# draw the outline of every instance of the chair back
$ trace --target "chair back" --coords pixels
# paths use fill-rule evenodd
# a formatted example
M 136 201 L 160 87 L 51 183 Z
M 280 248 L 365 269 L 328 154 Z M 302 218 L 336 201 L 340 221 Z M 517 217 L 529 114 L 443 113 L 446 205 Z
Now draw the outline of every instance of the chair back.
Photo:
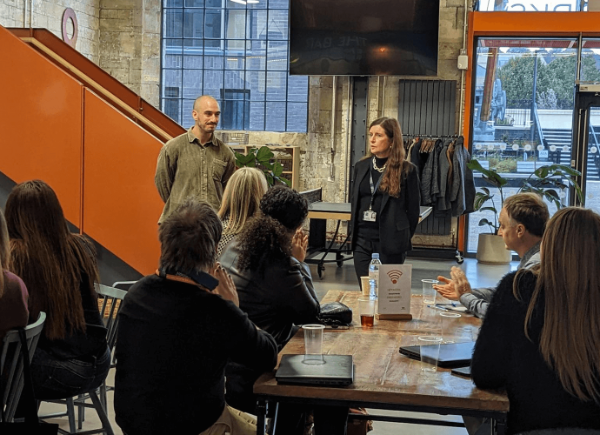
M 7 333 L 1 344 L 0 353 L 0 422 L 12 422 L 24 385 L 24 362 L 21 356 L 21 343 L 18 330 L 12 330 Z M 25 327 L 25 331 L 27 346 L 29 351 L 30 363 L 36 349 L 46 318 L 46 314 L 41 311 L 36 322 Z
M 104 298 L 100 307 L 100 313 L 103 318 L 107 331 L 107 340 L 111 353 L 114 348 L 116 340 L 118 321 L 118 313 L 121 307 L 121 302 L 124 298 L 127 292 L 119 289 L 101 284 L 96 284 L 96 292 Z

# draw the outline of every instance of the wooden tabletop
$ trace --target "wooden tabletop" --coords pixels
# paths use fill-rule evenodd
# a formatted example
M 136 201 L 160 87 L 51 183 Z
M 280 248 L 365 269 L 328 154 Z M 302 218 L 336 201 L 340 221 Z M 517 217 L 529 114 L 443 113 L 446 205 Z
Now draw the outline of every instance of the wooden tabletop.
M 460 410 L 501 412 L 506 413 L 510 407 L 506 393 L 480 390 L 475 387 L 471 380 L 451 374 L 449 369 L 438 368 L 437 373 L 428 376 L 422 372 L 422 363 L 400 354 L 399 347 L 417 335 L 422 335 L 440 320 L 440 311 L 426 307 L 418 295 L 411 296 L 411 312 L 414 320 L 408 321 L 376 320 L 374 328 L 361 328 L 357 308 L 360 292 L 330 290 L 321 303 L 340 301 L 353 309 L 353 327 L 346 330 L 325 329 L 322 351 L 326 354 L 352 354 L 356 368 L 354 382 L 351 386 L 339 388 L 287 385 L 278 384 L 274 377 L 274 372 L 265 374 L 254 384 L 255 394 L 271 397 L 308 398 L 343 401 L 355 403 L 381 403 L 383 408 L 410 406 L 429 408 L 448 408 L 458 415 Z M 463 315 L 444 330 L 444 336 L 458 342 L 471 340 L 471 328 L 480 325 L 480 320 L 471 316 Z M 303 334 L 301 329 L 284 348 L 280 354 L 304 354 Z
M 318 201 L 309 204 L 308 218 L 313 219 L 323 219 L 342 220 L 347 221 L 351 220 L 351 203 L 331 203 Z M 432 207 L 428 206 L 420 206 L 419 223 L 427 217 L 428 217 L 432 210 Z

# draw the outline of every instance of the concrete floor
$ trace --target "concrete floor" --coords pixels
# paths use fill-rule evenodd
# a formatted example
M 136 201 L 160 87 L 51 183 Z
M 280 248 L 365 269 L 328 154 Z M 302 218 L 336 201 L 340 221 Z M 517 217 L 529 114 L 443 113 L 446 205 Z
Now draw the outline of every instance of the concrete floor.
M 347 290 L 358 290 L 358 284 L 351 260 L 343 263 L 343 266 L 338 268 L 335 263 L 327 263 L 322 279 L 318 278 L 316 265 L 310 265 L 317 294 L 321 299 L 330 289 Z M 516 269 L 518 263 L 514 262 L 509 265 L 481 265 L 474 259 L 466 259 L 461 266 L 465 272 L 473 287 L 494 286 L 503 275 Z M 374 430 L 369 434 L 376 435 L 408 434 L 423 435 L 467 435 L 465 428 L 454 428 L 439 426 L 374 422 Z M 450 267 L 457 265 L 455 261 L 449 260 L 436 260 L 412 259 L 408 258 L 407 263 L 413 264 L 412 275 L 412 288 L 414 292 L 419 292 L 421 287 L 420 279 L 434 279 L 439 275 L 449 276 Z M 370 414 L 384 413 L 407 417 L 443 420 L 461 422 L 461 417 L 455 416 L 441 416 L 429 414 L 368 410 Z M 99 421 L 94 409 L 88 409 L 82 431 L 99 427 Z M 115 434 L 119 435 L 123 433 L 114 420 L 113 393 L 109 391 L 108 395 L 109 407 L 109 415 Z M 40 415 L 47 414 L 65 409 L 59 405 L 47 403 L 43 403 L 40 409 Z M 68 423 L 66 417 L 48 420 L 59 424 L 61 428 L 68 430 Z M 114 385 L 114 368 L 109 374 L 107 385 Z

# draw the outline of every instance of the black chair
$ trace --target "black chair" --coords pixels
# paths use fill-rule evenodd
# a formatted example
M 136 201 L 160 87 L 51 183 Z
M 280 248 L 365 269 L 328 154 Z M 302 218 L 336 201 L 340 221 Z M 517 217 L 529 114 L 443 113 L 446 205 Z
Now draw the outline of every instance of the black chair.
M 21 343 L 18 330 L 10 330 L 4 338 L 1 345 L 0 352 L 0 422 L 12 422 L 24 385 L 24 361 L 21 357 Z M 30 357 L 30 363 L 33 356 L 39 340 L 46 318 L 46 314 L 41 311 L 36 322 L 25 327 L 25 334 Z

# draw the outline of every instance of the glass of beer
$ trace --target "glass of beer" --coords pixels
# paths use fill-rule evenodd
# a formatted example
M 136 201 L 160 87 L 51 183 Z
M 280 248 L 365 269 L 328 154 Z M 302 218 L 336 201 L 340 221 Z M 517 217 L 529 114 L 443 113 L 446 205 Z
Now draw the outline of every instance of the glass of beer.
M 374 320 L 376 299 L 372 297 L 360 297 L 358 301 L 359 303 L 359 311 L 361 322 L 361 326 L 365 328 L 371 328 L 374 324 Z

